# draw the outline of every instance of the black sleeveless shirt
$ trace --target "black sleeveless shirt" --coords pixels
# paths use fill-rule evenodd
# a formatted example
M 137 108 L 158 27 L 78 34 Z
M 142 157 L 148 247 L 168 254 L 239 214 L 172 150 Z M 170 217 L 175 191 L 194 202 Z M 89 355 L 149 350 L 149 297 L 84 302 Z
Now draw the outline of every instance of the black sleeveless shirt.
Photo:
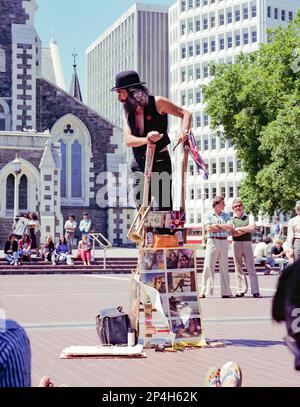
M 155 99 L 154 97 L 149 95 L 149 101 L 148 105 L 144 106 L 144 133 L 140 135 L 135 123 L 135 116 L 134 112 L 127 115 L 127 121 L 133 135 L 137 137 L 146 137 L 150 131 L 155 131 L 165 135 L 156 143 L 156 150 L 155 155 L 159 154 L 160 151 L 168 145 L 170 144 L 170 139 L 167 133 L 168 121 L 167 114 L 162 115 L 156 110 Z M 133 153 L 136 160 L 140 160 L 146 155 L 147 144 L 139 147 L 133 147 Z

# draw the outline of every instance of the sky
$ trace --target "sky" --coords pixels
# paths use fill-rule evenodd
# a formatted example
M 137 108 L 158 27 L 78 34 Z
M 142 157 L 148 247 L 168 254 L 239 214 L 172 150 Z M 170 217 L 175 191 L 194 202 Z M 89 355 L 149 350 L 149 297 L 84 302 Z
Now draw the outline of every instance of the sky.
M 77 55 L 77 70 L 83 95 L 83 99 L 86 100 L 86 67 L 85 56 L 86 50 L 90 44 L 96 40 L 117 19 L 130 7 L 137 1 L 133 0 L 35 0 L 39 7 L 36 13 L 35 22 L 36 29 L 41 39 L 43 47 L 47 47 L 52 37 L 52 31 L 58 44 L 64 75 L 66 89 L 69 90 L 73 71 L 73 59 L 72 54 L 75 47 Z M 177 0 L 140 0 L 138 3 L 172 5 Z

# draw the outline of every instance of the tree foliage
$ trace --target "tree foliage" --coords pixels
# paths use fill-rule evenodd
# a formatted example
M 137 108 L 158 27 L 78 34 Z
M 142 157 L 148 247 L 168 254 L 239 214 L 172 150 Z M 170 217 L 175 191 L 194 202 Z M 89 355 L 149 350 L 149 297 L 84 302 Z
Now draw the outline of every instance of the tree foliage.
M 213 78 L 209 84 L 203 87 L 204 96 L 207 104 L 206 111 L 211 117 L 211 127 L 218 132 L 224 132 L 224 136 L 232 141 L 236 148 L 237 156 L 241 161 L 243 170 L 245 174 L 241 187 L 241 196 L 246 204 L 247 208 L 255 213 L 262 210 L 271 214 L 277 211 L 290 211 L 294 206 L 295 200 L 300 199 L 300 19 L 299 12 L 294 21 L 290 22 L 287 27 L 281 27 L 269 32 L 269 44 L 261 44 L 258 51 L 248 54 L 242 54 L 235 64 L 221 64 L 211 66 Z

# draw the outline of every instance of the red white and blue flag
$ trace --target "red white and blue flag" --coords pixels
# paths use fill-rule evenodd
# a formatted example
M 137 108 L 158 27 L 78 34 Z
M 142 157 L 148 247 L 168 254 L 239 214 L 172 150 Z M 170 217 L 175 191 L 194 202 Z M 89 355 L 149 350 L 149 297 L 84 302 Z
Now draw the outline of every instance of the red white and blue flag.
M 189 130 L 188 138 L 186 142 L 185 143 L 189 148 L 189 152 L 192 158 L 196 164 L 198 170 L 201 174 L 205 180 L 207 180 L 209 175 L 209 174 L 206 167 L 204 162 L 198 151 L 195 138 L 193 132 Z

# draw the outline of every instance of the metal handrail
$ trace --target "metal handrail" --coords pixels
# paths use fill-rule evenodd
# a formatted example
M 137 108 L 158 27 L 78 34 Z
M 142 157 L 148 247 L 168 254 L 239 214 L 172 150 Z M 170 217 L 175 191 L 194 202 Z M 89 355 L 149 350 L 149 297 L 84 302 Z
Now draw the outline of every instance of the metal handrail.
M 89 234 L 89 236 L 91 236 L 94 241 L 98 241 L 97 242 L 102 249 L 112 248 L 112 244 L 108 241 L 108 239 L 103 236 L 102 233 L 93 233 L 95 232 Z M 99 238 L 103 240 L 101 242 L 98 237 L 101 237 Z
M 103 250 L 103 269 L 106 270 L 106 249 L 111 248 L 112 246 L 112 245 L 107 238 L 106 238 L 100 233 L 90 233 L 89 235 L 93 240 L 93 256 L 95 259 L 95 243 L 96 241 Z M 98 239 L 100 238 L 101 240 Z

